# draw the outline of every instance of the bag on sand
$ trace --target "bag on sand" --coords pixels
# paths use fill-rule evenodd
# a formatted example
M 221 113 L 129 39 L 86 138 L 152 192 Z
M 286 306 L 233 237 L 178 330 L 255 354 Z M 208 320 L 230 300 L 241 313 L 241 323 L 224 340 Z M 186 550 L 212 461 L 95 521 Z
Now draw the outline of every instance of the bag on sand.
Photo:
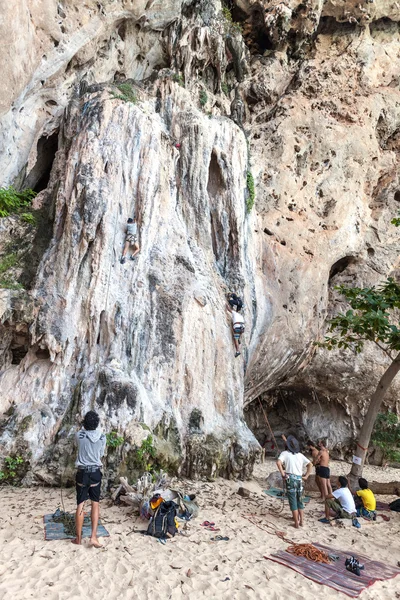
M 177 505 L 172 501 L 167 501 L 160 504 L 156 510 L 150 522 L 147 530 L 147 534 L 157 538 L 162 538 L 173 537 L 177 533 L 177 529 L 175 521 Z
M 400 499 L 397 499 L 389 504 L 389 506 L 390 510 L 398 512 L 400 512 Z

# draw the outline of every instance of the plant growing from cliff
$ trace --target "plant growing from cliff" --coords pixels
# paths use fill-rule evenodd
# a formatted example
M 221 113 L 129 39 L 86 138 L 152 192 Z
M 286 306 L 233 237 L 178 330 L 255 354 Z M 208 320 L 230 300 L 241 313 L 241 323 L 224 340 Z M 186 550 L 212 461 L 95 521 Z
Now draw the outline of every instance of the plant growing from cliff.
M 114 90 L 112 93 L 113 97 L 121 100 L 135 104 L 137 103 L 137 95 L 135 91 L 130 83 L 124 82 L 126 83 L 121 83 L 116 85 L 116 86 L 120 93 L 118 95 Z
M 372 442 L 382 450 L 384 460 L 387 460 L 395 462 L 400 462 L 400 422 L 396 414 L 390 411 L 387 413 L 379 413 L 377 417 L 372 435 Z
M 199 95 L 199 100 L 201 107 L 203 107 L 207 104 L 208 98 L 208 96 L 205 90 L 203 89 L 201 89 Z
M 395 225 L 396 227 L 400 227 L 400 216 L 396 217 L 391 220 L 391 224 Z
M 221 89 L 224 94 L 228 97 L 230 93 L 230 88 L 226 82 L 222 82 L 221 85 Z
M 4 459 L 4 464 L 2 469 L 0 472 L 0 482 L 15 485 L 22 476 L 23 467 L 25 461 L 21 456 L 18 455 L 14 456 L 9 456 Z
M 136 453 L 136 464 L 138 468 L 147 471 L 151 471 L 154 461 L 153 459 L 156 457 L 156 450 L 153 439 L 152 435 L 149 435 L 142 443 L 138 449 Z
M 27 213 L 22 213 L 21 218 L 21 220 L 31 225 L 36 226 L 36 220 L 35 216 L 31 213 L 29 212 L 25 212 Z
M 0 261 L 0 288 L 11 289 L 20 289 L 24 287 L 12 279 L 7 273 L 11 268 L 18 267 L 20 256 L 15 252 L 11 252 L 2 257 Z
M 222 12 L 223 18 L 225 22 L 225 29 L 227 33 L 236 31 L 237 32 L 242 33 L 242 26 L 239 22 L 235 22 L 233 19 L 232 15 L 231 8 L 226 5 L 225 4 L 222 8 Z
M 124 438 L 118 435 L 118 433 L 114 431 L 113 431 L 106 434 L 106 442 L 107 446 L 114 449 L 120 446 L 124 443 Z
M 247 195 L 246 205 L 247 211 L 250 212 L 254 205 L 255 199 L 255 189 L 254 178 L 251 172 L 247 171 L 246 179 L 247 189 L 248 197 Z
M 173 81 L 179 84 L 179 86 L 184 87 L 184 79 L 182 75 L 183 74 L 177 73 L 173 75 L 172 78 Z
M 393 278 L 389 278 L 378 286 L 363 288 L 347 288 L 341 285 L 336 288 L 344 297 L 350 306 L 348 310 L 339 314 L 329 321 L 328 333 L 323 342 L 316 344 L 330 350 L 338 348 L 345 350 L 351 349 L 357 353 L 361 353 L 366 343 L 373 343 L 384 353 L 388 360 L 388 366 L 381 377 L 373 394 L 362 425 L 354 455 L 360 459 L 361 464 L 352 463 L 351 476 L 354 480 L 361 475 L 372 432 L 385 395 L 394 378 L 400 370 L 400 330 L 398 320 L 398 312 L 400 308 L 400 286 Z
M 7 187 L 9 188 L 0 188 L 0 217 L 5 217 L 15 213 L 20 213 L 22 210 L 30 205 L 33 199 L 37 194 L 32 189 L 28 188 L 19 192 L 12 186 Z

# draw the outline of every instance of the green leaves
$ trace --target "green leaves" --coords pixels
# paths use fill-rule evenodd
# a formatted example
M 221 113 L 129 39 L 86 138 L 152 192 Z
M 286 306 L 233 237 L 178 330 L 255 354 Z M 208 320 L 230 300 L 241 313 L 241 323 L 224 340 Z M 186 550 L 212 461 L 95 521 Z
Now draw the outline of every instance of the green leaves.
M 251 172 L 247 170 L 246 179 L 247 189 L 248 195 L 246 203 L 246 207 L 248 212 L 250 212 L 253 207 L 255 200 L 255 189 L 254 178 Z
M 135 104 L 136 104 L 138 100 L 136 92 L 133 87 L 130 83 L 125 82 L 115 85 L 121 94 L 117 94 L 114 90 L 112 93 L 113 98 L 119 99 L 125 102 L 129 102 Z
M 207 104 L 208 98 L 207 92 L 203 89 L 199 91 L 199 101 L 201 106 L 203 107 Z
M 157 452 L 154 444 L 152 435 L 149 435 L 142 443 L 140 447 L 136 450 L 136 463 L 137 467 L 146 471 L 151 471 L 153 468 Z
M 329 321 L 328 332 L 334 335 L 326 336 L 324 341 L 317 344 L 331 350 L 335 348 L 352 349 L 357 353 L 361 352 L 366 341 L 370 341 L 375 343 L 389 354 L 391 350 L 400 350 L 400 331 L 397 311 L 400 307 L 400 286 L 393 278 L 389 278 L 377 287 L 361 288 L 347 288 L 343 285 L 335 288 L 345 297 L 351 308 L 344 313 L 340 313 Z
M 372 436 L 372 443 L 382 449 L 385 458 L 393 461 L 400 462 L 400 423 L 396 414 L 392 412 L 386 413 L 379 413 L 377 418 Z
M 13 213 L 18 213 L 24 208 L 30 205 L 33 199 L 37 194 L 33 190 L 28 188 L 20 192 L 18 192 L 12 185 L 7 188 L 0 188 L 0 217 L 6 217 Z
M 4 464 L 2 469 L 0 472 L 0 483 L 8 483 L 12 485 L 16 485 L 22 476 L 22 472 L 25 462 L 22 456 L 17 455 L 15 456 L 7 456 L 4 460 Z
M 111 432 L 106 434 L 106 443 L 108 447 L 112 448 L 116 448 L 120 446 L 124 443 L 124 438 L 118 435 L 118 433 L 114 431 Z

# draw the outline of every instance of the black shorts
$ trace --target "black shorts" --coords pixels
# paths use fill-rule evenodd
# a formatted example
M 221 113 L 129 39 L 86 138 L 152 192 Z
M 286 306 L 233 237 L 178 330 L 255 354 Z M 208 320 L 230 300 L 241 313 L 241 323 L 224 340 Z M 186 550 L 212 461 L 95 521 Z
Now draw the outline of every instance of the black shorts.
M 76 474 L 76 489 L 77 505 L 85 502 L 89 497 L 92 502 L 100 502 L 100 493 L 102 473 L 99 467 L 96 471 L 88 472 L 79 469 Z
M 329 467 L 321 466 L 319 466 L 318 476 L 321 478 L 328 479 L 330 478 L 330 471 Z

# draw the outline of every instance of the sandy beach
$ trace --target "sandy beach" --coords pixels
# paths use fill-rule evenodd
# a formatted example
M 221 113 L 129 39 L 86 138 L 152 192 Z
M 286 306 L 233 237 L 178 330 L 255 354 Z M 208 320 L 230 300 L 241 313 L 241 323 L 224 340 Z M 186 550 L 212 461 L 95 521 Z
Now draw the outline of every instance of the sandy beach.
M 395 566 L 400 558 L 400 513 L 389 512 L 390 522 L 384 522 L 380 517 L 375 524 L 362 520 L 362 529 L 324 525 L 317 521 L 322 515 L 322 506 L 314 495 L 306 510 L 306 526 L 300 530 L 292 528 L 288 505 L 278 516 L 270 515 L 270 509 L 280 509 L 280 500 L 271 498 L 262 493 L 266 478 L 275 468 L 274 462 L 270 460 L 256 466 L 253 480 L 245 483 L 219 479 L 214 482 L 184 482 L 183 489 L 196 492 L 201 511 L 199 518 L 184 525 L 182 533 L 164 545 L 140 532 L 147 527 L 128 507 L 112 505 L 108 498 L 102 500 L 102 521 L 110 533 L 110 538 L 102 538 L 104 549 L 98 550 L 88 546 L 87 539 L 80 548 L 67 541 L 44 541 L 43 514 L 53 512 L 60 504 L 60 490 L 45 488 L 26 489 L 6 487 L 0 488 L 0 541 L 2 549 L 0 564 L 0 600 L 24 600 L 28 599 L 73 600 L 89 596 L 99 600 L 130 599 L 134 600 L 196 598 L 237 600 L 258 599 L 279 600 L 286 597 L 292 600 L 311 599 L 335 600 L 348 597 L 326 586 L 322 586 L 285 567 L 262 558 L 279 549 L 284 550 L 288 545 L 273 533 L 274 525 L 295 542 L 319 542 L 342 550 L 357 551 Z M 376 583 L 361 594 L 361 600 L 384 600 L 400 598 L 400 576 L 392 580 Z M 364 477 L 381 481 L 399 480 L 399 470 L 365 467 Z M 199 525 L 205 520 L 212 520 L 229 541 L 213 542 L 209 539 L 215 535 Z M 75 507 L 74 489 L 63 491 L 66 510 L 73 511 Z M 348 465 L 334 461 L 331 472 L 338 475 L 349 471 Z M 252 492 L 250 498 L 241 498 L 236 492 L 241 484 Z M 251 513 L 261 525 L 267 526 L 269 533 L 242 517 Z M 386 501 L 394 499 L 379 496 L 379 500 Z

